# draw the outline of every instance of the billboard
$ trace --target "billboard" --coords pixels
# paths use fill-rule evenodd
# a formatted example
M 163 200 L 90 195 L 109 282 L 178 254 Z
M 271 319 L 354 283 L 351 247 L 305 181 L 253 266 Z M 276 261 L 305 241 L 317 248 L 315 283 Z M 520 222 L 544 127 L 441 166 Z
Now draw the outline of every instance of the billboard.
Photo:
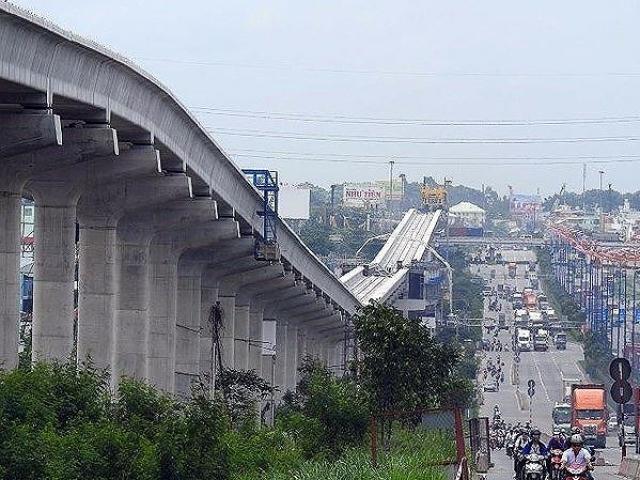
M 290 219 L 309 219 L 310 215 L 310 188 L 293 185 L 280 185 L 278 195 L 278 213 L 281 218 Z
M 384 204 L 385 200 L 385 191 L 376 183 L 344 183 L 343 190 L 342 202 L 345 207 L 365 207 Z
M 402 178 L 393 179 L 392 186 L 392 200 L 396 201 L 400 201 L 404 199 L 404 182 Z M 389 199 L 389 180 L 380 180 L 374 183 L 382 190 L 384 199 L 387 200 Z
M 511 198 L 510 205 L 512 214 L 527 216 L 528 215 L 534 215 L 542 209 L 542 201 L 539 196 L 535 195 L 514 194 Z

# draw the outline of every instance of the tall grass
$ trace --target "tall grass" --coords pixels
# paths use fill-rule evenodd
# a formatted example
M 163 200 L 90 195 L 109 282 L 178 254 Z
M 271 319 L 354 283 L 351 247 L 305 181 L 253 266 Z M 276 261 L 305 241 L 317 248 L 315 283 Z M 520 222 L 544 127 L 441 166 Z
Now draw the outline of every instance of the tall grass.
M 287 468 L 283 469 L 276 466 L 263 475 L 259 480 L 428 480 L 443 480 L 447 477 L 445 467 L 432 465 L 441 462 L 455 458 L 455 448 L 451 435 L 432 432 L 398 430 L 394 432 L 390 450 L 380 455 L 378 468 L 372 468 L 369 450 L 365 447 L 349 450 L 336 461 L 306 461 L 293 471 Z M 250 480 L 247 476 L 242 480 Z

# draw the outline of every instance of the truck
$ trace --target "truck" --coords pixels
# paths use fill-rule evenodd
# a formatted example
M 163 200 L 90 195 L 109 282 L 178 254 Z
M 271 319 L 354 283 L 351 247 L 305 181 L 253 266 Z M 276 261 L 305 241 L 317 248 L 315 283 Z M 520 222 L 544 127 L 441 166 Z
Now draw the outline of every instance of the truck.
M 564 402 L 557 402 L 552 410 L 552 416 L 553 430 L 568 434 L 571 429 L 571 404 Z
M 560 332 L 555 335 L 554 342 L 555 346 L 557 350 L 566 350 L 567 338 L 566 333 L 562 332 Z
M 581 379 L 573 377 L 566 377 L 562 376 L 563 390 L 563 402 L 569 403 L 571 402 L 572 386 L 575 385 L 581 384 Z
M 525 308 L 530 309 L 536 309 L 538 305 L 537 297 L 535 293 L 531 292 L 525 292 L 523 295 L 523 303 Z
M 512 262 L 508 264 L 508 273 L 509 277 L 513 279 L 516 277 L 517 269 L 517 264 L 514 262 Z
M 604 384 L 573 384 L 571 387 L 571 401 L 572 427 L 581 429 L 585 444 L 600 448 L 606 448 L 608 417 L 608 413 L 606 399 L 606 389 Z
M 547 351 L 548 349 L 548 342 L 546 337 L 539 335 L 535 334 L 533 340 L 533 350 L 536 351 Z
M 516 332 L 516 338 L 517 346 L 520 351 L 531 351 L 532 347 L 532 343 L 531 334 L 530 330 L 526 328 L 518 328 Z

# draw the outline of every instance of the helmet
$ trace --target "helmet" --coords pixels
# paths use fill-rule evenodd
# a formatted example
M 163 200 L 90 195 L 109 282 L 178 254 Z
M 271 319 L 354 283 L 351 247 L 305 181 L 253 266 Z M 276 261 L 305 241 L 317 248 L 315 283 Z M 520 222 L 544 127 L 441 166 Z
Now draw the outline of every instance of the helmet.
M 585 442 L 580 434 L 573 434 L 570 438 L 570 444 L 573 445 L 581 445 Z
M 578 427 L 573 427 L 571 430 L 572 435 L 579 434 L 581 434 L 581 429 Z
M 561 435 L 561 432 L 558 430 L 554 430 L 553 432 L 553 436 L 557 436 Z
M 540 436 L 541 434 L 540 430 L 536 429 L 533 429 L 531 432 L 531 436 Z

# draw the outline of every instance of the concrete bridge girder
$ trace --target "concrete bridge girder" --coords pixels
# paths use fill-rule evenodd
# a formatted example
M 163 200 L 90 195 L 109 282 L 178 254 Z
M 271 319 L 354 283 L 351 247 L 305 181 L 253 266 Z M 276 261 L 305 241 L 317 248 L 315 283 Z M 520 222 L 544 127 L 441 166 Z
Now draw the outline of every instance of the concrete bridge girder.
M 16 155 L 52 146 L 58 146 L 62 144 L 62 124 L 59 116 L 49 113 L 0 113 L 0 128 L 2 132 L 0 136 L 0 158 Z

